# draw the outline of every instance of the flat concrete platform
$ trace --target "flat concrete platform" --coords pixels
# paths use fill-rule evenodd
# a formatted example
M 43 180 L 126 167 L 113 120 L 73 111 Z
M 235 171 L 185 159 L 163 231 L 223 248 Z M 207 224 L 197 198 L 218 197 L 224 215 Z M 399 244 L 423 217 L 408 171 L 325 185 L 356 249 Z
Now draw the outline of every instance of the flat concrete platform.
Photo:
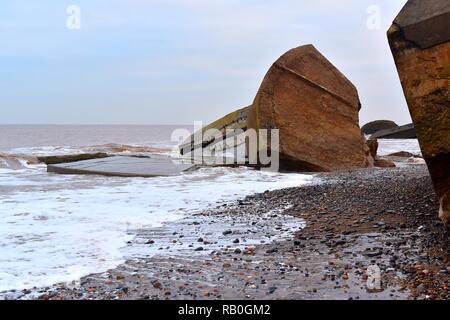
M 107 157 L 109 158 L 87 160 L 63 164 L 47 165 L 47 172 L 62 174 L 78 174 L 129 177 L 147 177 L 170 176 L 175 176 L 194 168 L 194 164 L 178 163 L 168 158 L 144 158 L 120 156 Z
M 417 139 L 417 134 L 415 128 L 413 124 L 407 124 L 409 125 L 400 126 L 395 128 L 382 130 L 375 133 L 371 136 L 372 138 L 385 139 Z

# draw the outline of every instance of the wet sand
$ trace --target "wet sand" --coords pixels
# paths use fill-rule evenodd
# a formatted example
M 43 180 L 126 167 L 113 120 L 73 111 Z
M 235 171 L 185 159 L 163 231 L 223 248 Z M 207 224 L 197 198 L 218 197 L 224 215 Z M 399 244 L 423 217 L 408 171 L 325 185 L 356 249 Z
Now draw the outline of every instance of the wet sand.
M 133 257 L 115 269 L 82 278 L 80 283 L 62 284 L 51 287 L 11 293 L 10 298 L 67 299 L 450 299 L 449 235 L 437 217 L 438 205 L 425 164 L 391 169 L 374 169 L 316 175 L 320 183 L 250 196 L 233 204 L 217 207 L 182 222 L 183 227 L 177 225 L 156 230 L 141 230 L 127 250 Z M 368 269 L 375 266 L 381 270 L 381 289 L 371 290 L 367 288 Z M 144 252 L 148 247 L 149 256 L 133 255 L 133 251 Z

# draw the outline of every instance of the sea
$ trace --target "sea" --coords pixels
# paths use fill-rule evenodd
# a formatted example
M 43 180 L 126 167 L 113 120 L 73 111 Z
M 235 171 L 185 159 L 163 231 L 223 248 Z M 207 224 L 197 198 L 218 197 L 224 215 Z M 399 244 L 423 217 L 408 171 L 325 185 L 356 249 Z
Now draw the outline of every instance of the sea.
M 45 165 L 36 160 L 38 156 L 62 155 L 83 153 L 102 152 L 117 155 L 135 155 L 142 156 L 156 154 L 178 157 L 177 146 L 179 142 L 171 136 L 179 129 L 193 131 L 191 126 L 73 125 L 0 125 L 0 292 L 46 287 L 63 282 L 77 281 L 85 275 L 104 272 L 119 265 L 127 259 L 126 245 L 135 238 L 138 230 L 161 228 L 171 224 L 175 225 L 185 218 L 205 210 L 238 200 L 255 193 L 303 185 L 314 182 L 315 176 L 310 174 L 265 172 L 246 168 L 206 168 L 172 177 L 138 178 L 109 177 L 90 175 L 62 175 L 47 173 Z M 417 140 L 381 140 L 379 151 L 381 155 L 401 151 L 421 154 Z

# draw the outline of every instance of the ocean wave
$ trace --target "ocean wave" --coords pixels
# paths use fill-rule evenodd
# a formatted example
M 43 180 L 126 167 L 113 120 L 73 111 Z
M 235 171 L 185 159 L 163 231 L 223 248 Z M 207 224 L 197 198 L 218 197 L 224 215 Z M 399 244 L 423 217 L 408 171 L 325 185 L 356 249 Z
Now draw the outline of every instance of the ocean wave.
M 117 154 L 135 154 L 158 153 L 166 153 L 172 150 L 170 146 L 162 147 L 139 145 L 133 145 L 109 143 L 109 144 L 86 146 L 46 146 L 26 148 L 16 148 L 8 151 L 11 153 L 23 155 L 29 155 L 38 157 L 47 156 L 73 155 L 85 153 L 96 153 L 100 152 L 107 153 L 112 155 Z
M 28 168 L 34 165 L 40 164 L 39 157 L 56 156 L 63 156 L 84 154 L 91 153 L 106 153 L 109 155 L 124 155 L 147 156 L 151 154 L 171 154 L 172 149 L 168 147 L 158 147 L 134 145 L 118 144 L 111 143 L 109 144 L 90 146 L 78 146 L 74 147 L 62 146 L 48 146 L 25 148 L 19 148 L 13 149 L 8 152 L 0 152 L 0 169 L 5 169 L 18 170 Z
M 406 151 L 418 156 L 422 155 L 421 149 L 419 143 L 417 139 L 378 139 L 379 146 L 378 151 L 378 155 L 385 156 L 397 152 Z
M 28 168 L 29 166 L 38 164 L 41 162 L 34 156 L 24 155 L 20 154 L 16 154 L 0 153 L 0 168 L 3 169 L 7 169 L 18 170 Z
M 112 143 L 108 144 L 86 147 L 81 149 L 85 151 L 100 152 L 104 152 L 112 154 L 121 154 L 125 153 L 130 154 L 135 154 L 158 153 L 165 153 L 171 150 L 170 148 L 166 148 L 147 146 L 134 145 L 118 144 Z
M 78 281 L 82 276 L 108 270 L 122 263 L 128 256 L 124 248 L 136 236 L 136 230 L 162 227 L 201 212 L 206 209 L 236 200 L 255 193 L 313 183 L 314 176 L 297 174 L 284 174 L 258 171 L 247 168 L 205 168 L 194 173 L 170 177 L 156 177 L 152 179 L 82 176 L 47 175 L 44 170 L 28 171 L 9 174 L 0 174 L 0 190 L 4 190 L 0 200 L 2 211 L 0 218 L 0 241 L 2 248 L 0 259 L 0 291 L 26 289 L 46 286 L 61 282 Z M 147 245 L 141 252 L 137 246 L 130 254 L 160 254 L 159 250 L 151 252 Z M 222 236 L 222 231 L 209 229 L 204 232 L 217 232 L 210 238 Z

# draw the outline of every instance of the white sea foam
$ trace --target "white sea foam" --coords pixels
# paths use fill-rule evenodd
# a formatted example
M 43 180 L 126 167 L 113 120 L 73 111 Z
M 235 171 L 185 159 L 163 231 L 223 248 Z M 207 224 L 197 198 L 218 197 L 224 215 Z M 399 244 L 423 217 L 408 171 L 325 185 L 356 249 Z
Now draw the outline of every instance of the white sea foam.
M 156 228 L 167 222 L 175 221 L 206 208 L 215 206 L 217 202 L 226 202 L 258 192 L 301 185 L 314 179 L 311 175 L 269 173 L 243 168 L 219 168 L 203 169 L 196 172 L 175 177 L 165 177 L 149 179 L 133 178 L 117 178 L 94 176 L 67 176 L 47 174 L 44 166 L 31 166 L 21 170 L 0 169 L 0 291 L 46 286 L 61 282 L 77 280 L 83 275 L 105 271 L 123 262 L 125 258 L 122 248 L 135 236 L 134 230 L 142 228 Z
M 378 155 L 385 156 L 397 152 L 404 151 L 409 152 L 415 155 L 421 155 L 421 151 L 419 143 L 417 139 L 378 139 L 379 147 L 378 151 Z
M 26 162 L 29 156 L 82 153 L 87 151 L 118 150 L 115 145 L 102 145 L 94 147 L 44 147 L 7 149 L 8 154 L 15 155 L 22 167 L 13 170 L 0 161 L 0 291 L 38 287 L 76 280 L 85 275 L 105 271 L 123 262 L 127 250 L 122 250 L 135 236 L 137 229 L 157 228 L 166 223 L 173 229 L 187 217 L 206 208 L 215 207 L 218 202 L 228 202 L 254 193 L 296 186 L 315 181 L 312 175 L 261 172 L 245 168 L 211 168 L 180 176 L 147 179 L 135 178 L 119 178 L 95 176 L 68 176 L 47 174 L 45 165 L 37 165 Z M 399 151 L 420 152 L 417 140 L 380 140 L 380 155 Z M 153 248 L 140 252 L 150 247 L 137 245 L 128 252 L 134 255 L 146 255 L 158 253 Z M 273 223 L 282 223 L 288 233 L 298 227 L 297 222 L 283 218 Z M 200 231 L 218 235 L 216 240 L 220 245 L 220 233 L 211 222 Z M 153 150 L 139 149 L 139 145 L 130 147 L 125 146 L 121 152 L 142 154 Z M 256 243 L 261 240 L 249 237 L 248 241 Z

